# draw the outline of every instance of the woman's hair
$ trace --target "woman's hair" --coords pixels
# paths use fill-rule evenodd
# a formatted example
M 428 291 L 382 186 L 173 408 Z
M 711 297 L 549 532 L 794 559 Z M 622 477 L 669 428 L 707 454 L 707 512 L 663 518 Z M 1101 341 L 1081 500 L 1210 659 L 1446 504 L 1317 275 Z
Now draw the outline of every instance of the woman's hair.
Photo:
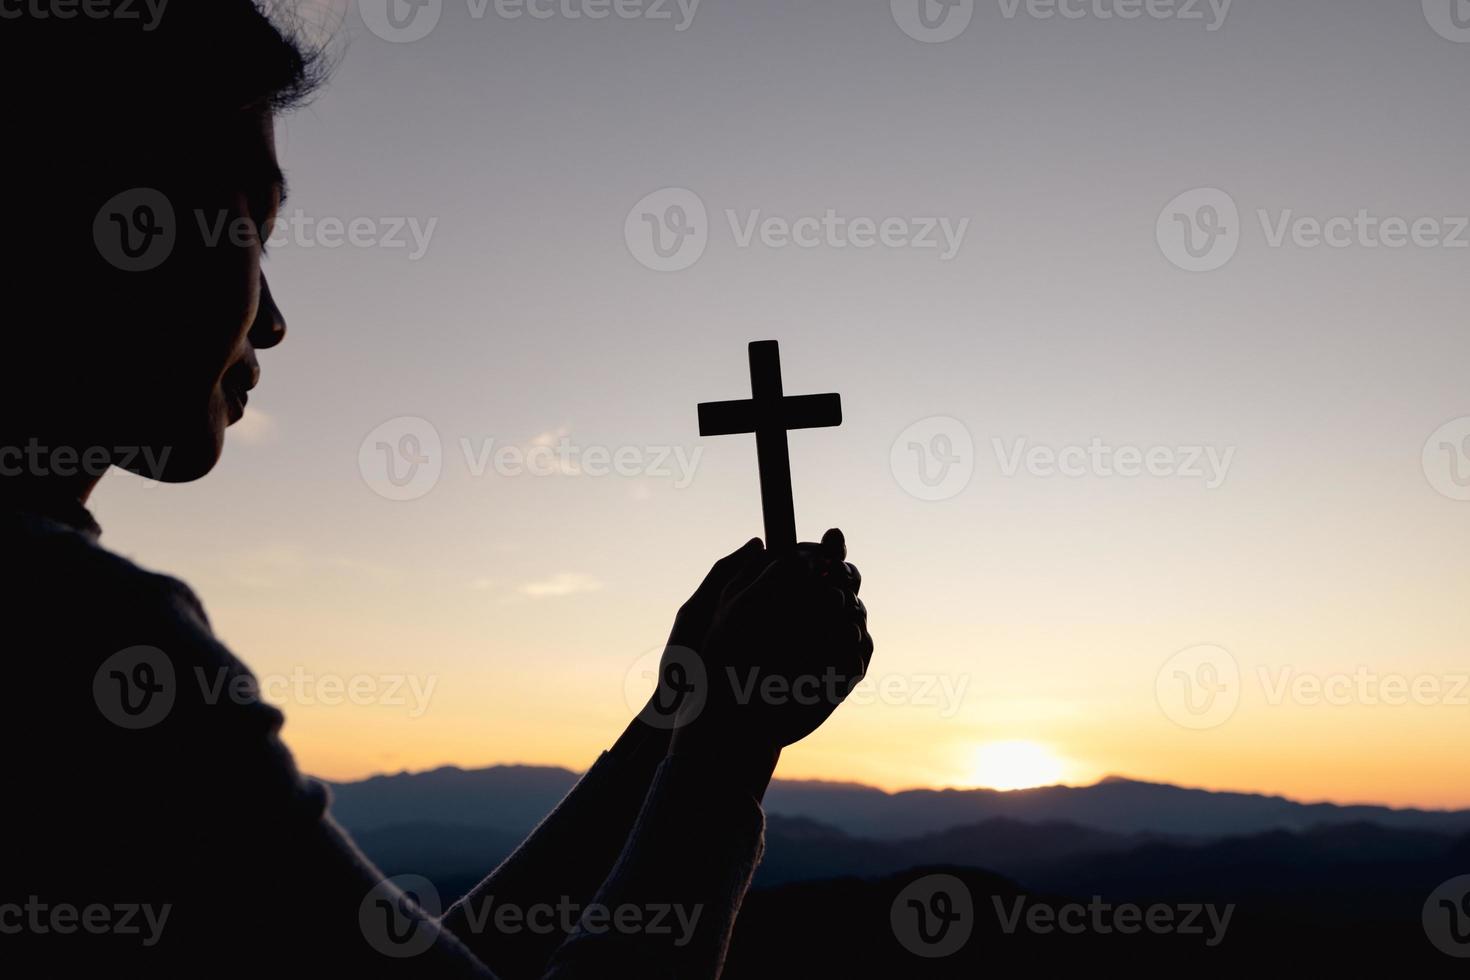
M 71 207 L 93 211 L 116 191 L 128 186 L 151 186 L 172 168 L 198 172 L 228 163 L 210 154 L 208 141 L 246 113 L 282 111 L 304 105 L 323 83 L 330 62 L 322 45 L 307 43 L 292 0 L 28 0 L 20 17 L 14 11 L 0 16 L 0 91 L 7 93 L 0 115 L 7 151 L 0 155 L 0 202 L 29 225 L 27 242 L 0 233 L 0 251 L 10 252 L 40 243 Z
M 137 126 L 146 130 L 224 112 L 256 108 L 281 111 L 305 104 L 323 82 L 329 66 L 323 47 L 306 42 L 294 5 L 283 0 L 88 0 L 84 3 L 31 0 L 20 14 L 0 18 L 0 79 L 11 103 L 5 114 L 56 129 L 70 128 L 79 139 Z M 56 16 L 61 8 L 71 10 L 69 17 Z
M 323 85 L 330 71 L 330 62 L 323 44 L 306 42 L 304 28 L 293 8 L 276 0 L 263 4 L 257 0 L 253 4 L 259 14 L 262 33 L 271 36 L 261 38 L 275 53 L 274 64 L 263 66 L 260 87 L 269 106 L 276 111 L 288 111 L 305 105 Z
M 147 277 L 127 277 L 105 262 L 96 240 L 96 221 L 106 202 L 135 188 L 162 189 L 172 195 L 194 189 L 229 189 L 239 157 L 250 151 L 251 118 L 304 105 L 322 82 L 329 66 L 321 45 L 308 44 L 287 0 L 29 0 L 0 9 L 0 86 L 6 97 L 0 113 L 5 152 L 0 154 L 0 205 L 9 221 L 0 236 L 0 274 L 5 284 L 0 320 L 6 335 L 0 354 L 0 425 L 27 384 L 44 386 L 59 366 L 29 356 L 60 349 L 83 332 L 111 329 L 105 313 L 133 301 L 116 299 L 115 290 L 148 288 Z M 193 199 L 175 198 L 184 228 L 183 210 Z

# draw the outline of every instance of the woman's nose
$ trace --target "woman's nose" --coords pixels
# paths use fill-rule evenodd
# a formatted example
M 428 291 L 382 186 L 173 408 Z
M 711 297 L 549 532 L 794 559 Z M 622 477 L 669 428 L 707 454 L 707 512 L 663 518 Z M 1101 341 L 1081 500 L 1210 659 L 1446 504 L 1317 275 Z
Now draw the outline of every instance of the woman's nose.
M 248 338 L 252 346 L 258 350 L 271 348 L 281 343 L 286 334 L 286 322 L 271 293 L 266 277 L 262 274 L 260 282 L 260 297 L 256 319 L 250 328 Z

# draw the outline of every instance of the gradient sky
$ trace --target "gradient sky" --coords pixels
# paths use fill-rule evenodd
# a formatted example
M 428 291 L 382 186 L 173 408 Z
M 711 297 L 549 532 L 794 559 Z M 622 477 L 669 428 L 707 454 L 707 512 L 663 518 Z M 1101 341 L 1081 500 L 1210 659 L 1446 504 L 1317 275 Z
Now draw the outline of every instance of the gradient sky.
M 340 69 L 320 100 L 279 127 L 294 208 L 313 218 L 437 221 L 427 248 L 275 246 L 266 269 L 291 325 L 215 475 L 191 487 L 153 487 L 129 476 L 108 477 L 93 500 L 111 547 L 193 584 L 225 641 L 262 676 L 409 677 L 434 687 L 423 712 L 401 704 L 330 705 L 288 689 L 286 737 L 307 771 L 338 779 L 409 768 L 518 762 L 586 767 L 629 717 L 624 686 L 711 562 L 761 530 L 751 437 L 697 438 L 695 403 L 747 395 L 746 341 L 780 338 L 789 393 L 841 391 L 845 425 L 792 436 L 797 518 L 806 538 L 841 525 L 861 566 L 878 649 L 871 678 L 898 693 L 851 705 L 783 758 L 781 776 L 860 780 L 889 788 L 995 782 L 985 746 L 1020 740 L 1041 746 L 1035 777 L 1085 783 L 1107 774 L 1327 800 L 1470 807 L 1470 686 L 1470 504 L 1436 490 L 1454 476 L 1421 462 L 1432 432 L 1470 414 L 1470 248 L 1272 247 L 1258 216 L 1470 216 L 1463 166 L 1470 154 L 1470 45 L 1439 34 L 1417 2 L 1236 0 L 1222 25 L 1172 18 L 1044 18 L 989 0 L 958 38 L 927 44 L 906 36 L 887 0 L 705 0 L 682 32 L 674 20 L 475 17 L 468 0 L 445 0 L 437 27 L 411 44 L 375 37 L 354 7 L 335 4 Z M 1227 478 L 1007 475 L 992 440 L 1062 449 L 1099 439 L 1106 446 L 1234 448 Z M 724 213 L 969 222 L 960 250 L 741 246 Z M 577 447 L 666 447 L 703 454 L 688 487 L 667 476 L 474 475 L 460 443 L 525 446 L 564 438 Z M 669 187 L 690 189 L 708 209 L 708 249 L 689 269 L 659 273 L 640 263 L 624 236 L 631 208 Z M 1240 209 L 1234 259 L 1211 273 L 1178 269 L 1155 234 L 1164 206 L 1196 187 L 1223 190 Z M 385 500 L 358 461 L 368 433 L 400 416 L 429 420 L 442 440 L 439 482 L 415 501 Z M 1230 717 L 1205 729 L 1179 724 L 1174 655 L 1208 643 L 1224 649 L 1238 666 Z M 1272 691 L 1280 679 L 1362 673 L 1439 685 L 1440 695 L 1412 705 L 1354 692 L 1332 704 Z M 948 500 L 920 500 L 907 443 L 957 432 L 956 419 L 974 446 L 949 445 L 974 476 Z

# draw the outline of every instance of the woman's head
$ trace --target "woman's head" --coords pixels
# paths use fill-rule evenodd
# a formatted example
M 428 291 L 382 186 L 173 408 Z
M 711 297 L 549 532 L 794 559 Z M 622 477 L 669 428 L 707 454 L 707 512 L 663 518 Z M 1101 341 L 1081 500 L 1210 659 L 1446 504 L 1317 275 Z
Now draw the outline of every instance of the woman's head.
M 0 58 L 7 91 L 30 93 L 10 118 L 12 150 L 1 163 L 17 221 L 2 247 L 10 281 L 0 400 L 0 444 L 39 443 L 40 453 L 114 453 L 114 461 L 171 482 L 198 479 L 218 461 L 226 427 L 238 419 L 259 374 L 258 352 L 281 343 L 286 324 L 261 270 L 265 239 L 285 192 L 274 144 L 274 115 L 306 98 L 319 78 L 320 58 L 295 43 L 250 0 L 171 0 L 153 24 L 116 17 L 23 19 L 0 28 Z M 141 6 L 115 4 L 112 13 Z

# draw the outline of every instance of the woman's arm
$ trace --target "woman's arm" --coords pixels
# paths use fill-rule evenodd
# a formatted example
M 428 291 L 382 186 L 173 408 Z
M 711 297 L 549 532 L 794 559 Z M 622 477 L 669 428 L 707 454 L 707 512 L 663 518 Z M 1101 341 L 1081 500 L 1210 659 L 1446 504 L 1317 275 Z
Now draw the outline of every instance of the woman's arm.
M 475 950 L 506 980 L 540 977 L 553 953 L 572 932 L 581 913 L 610 874 L 642 810 L 659 767 L 667 755 L 675 705 L 655 696 L 553 811 L 507 859 L 444 915 L 443 926 Z M 765 553 L 756 539 L 717 563 L 677 615 L 666 649 L 692 652 L 703 646 L 722 592 Z
M 821 546 L 803 546 L 798 555 L 758 565 L 735 577 L 722 595 L 700 661 L 703 680 L 683 686 L 694 693 L 680 703 L 669 751 L 623 853 L 571 939 L 555 953 L 549 977 L 561 980 L 584 976 L 717 977 L 721 970 L 732 927 L 762 849 L 763 819 L 760 802 L 784 746 L 809 735 L 831 714 L 865 673 L 873 648 L 858 590 L 861 576 L 846 562 L 841 532 L 829 532 Z M 824 681 L 816 698 L 778 694 L 808 690 L 812 680 Z
M 613 748 L 603 754 L 572 790 L 499 867 L 447 911 L 442 920 L 443 927 L 473 949 L 506 980 L 540 977 L 553 951 L 568 937 L 577 919 L 569 910 L 585 906 L 611 870 L 636 820 L 668 745 L 668 735 L 635 718 Z

